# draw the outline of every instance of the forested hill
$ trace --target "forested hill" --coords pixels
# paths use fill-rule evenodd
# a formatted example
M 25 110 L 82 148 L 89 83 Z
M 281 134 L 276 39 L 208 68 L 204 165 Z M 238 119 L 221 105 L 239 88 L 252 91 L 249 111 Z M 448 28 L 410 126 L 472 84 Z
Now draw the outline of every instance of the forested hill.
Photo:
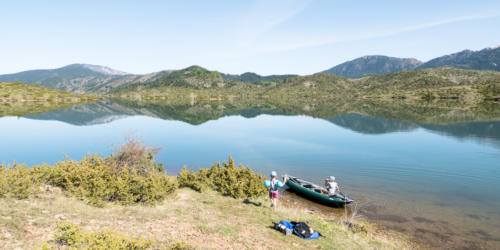
M 222 77 L 229 80 L 241 81 L 242 82 L 247 82 L 256 84 L 264 82 L 279 82 L 287 78 L 294 77 L 298 75 L 289 74 L 281 75 L 274 75 L 262 76 L 252 72 L 247 72 L 240 75 L 236 75 L 228 74 L 221 73 Z

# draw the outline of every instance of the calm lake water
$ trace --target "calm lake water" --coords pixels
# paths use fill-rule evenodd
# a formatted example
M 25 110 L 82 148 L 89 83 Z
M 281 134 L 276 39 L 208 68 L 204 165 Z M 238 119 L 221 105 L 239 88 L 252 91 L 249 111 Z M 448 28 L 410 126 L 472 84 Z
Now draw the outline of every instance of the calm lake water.
M 156 118 L 146 111 L 141 113 L 101 108 L 95 110 L 95 104 L 23 117 L 0 117 L 0 163 L 25 163 L 31 166 L 65 160 L 63 152 L 73 159 L 80 159 L 88 153 L 100 153 L 107 155 L 112 152 L 112 147 L 122 141 L 125 135 L 132 134 L 142 138 L 146 143 L 163 148 L 158 157 L 170 174 L 177 174 L 184 164 L 191 168 L 210 167 L 214 162 L 226 160 L 230 153 L 237 164 L 241 163 L 266 174 L 275 169 L 280 175 L 286 173 L 322 184 L 326 176 L 335 175 L 343 191 L 358 200 L 362 215 L 386 227 L 406 233 L 434 247 L 457 247 L 462 246 L 496 248 L 500 247 L 500 121 L 461 123 L 449 125 L 432 125 L 408 122 L 351 114 L 322 119 L 300 115 L 260 114 L 256 112 L 247 118 L 240 115 L 226 115 L 217 119 L 199 122 L 195 125 L 182 121 Z

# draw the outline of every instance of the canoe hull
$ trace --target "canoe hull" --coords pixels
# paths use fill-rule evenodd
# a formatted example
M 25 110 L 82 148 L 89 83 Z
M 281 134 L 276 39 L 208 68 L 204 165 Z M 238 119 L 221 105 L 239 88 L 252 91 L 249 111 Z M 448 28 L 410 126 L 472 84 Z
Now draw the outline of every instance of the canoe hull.
M 352 201 L 346 201 L 341 199 L 328 196 L 314 191 L 307 188 L 303 187 L 300 185 L 289 179 L 288 179 L 286 183 L 286 184 L 289 188 L 290 191 L 292 191 L 298 195 L 310 200 L 327 206 L 334 207 L 342 207 L 345 205 L 350 203 Z

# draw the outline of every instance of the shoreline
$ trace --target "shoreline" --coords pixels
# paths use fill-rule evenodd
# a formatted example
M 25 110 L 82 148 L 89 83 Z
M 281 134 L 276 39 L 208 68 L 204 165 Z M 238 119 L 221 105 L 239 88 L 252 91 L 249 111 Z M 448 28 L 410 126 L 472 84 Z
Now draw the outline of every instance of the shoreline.
M 418 247 L 402 234 L 383 230 L 372 224 L 366 224 L 367 232 L 356 232 L 338 222 L 339 218 L 328 216 L 296 206 L 289 206 L 285 201 L 275 209 L 268 208 L 268 200 L 264 197 L 253 199 L 249 203 L 244 199 L 233 199 L 210 190 L 202 193 L 186 188 L 179 189 L 176 194 L 155 206 L 134 205 L 128 206 L 109 204 L 102 208 L 94 207 L 72 197 L 66 197 L 59 188 L 48 188 L 38 197 L 21 200 L 14 200 L 10 198 L 0 198 L 4 201 L 0 207 L 0 223 L 2 230 L 0 234 L 0 242 L 4 242 L 7 249 L 19 247 L 26 248 L 40 247 L 43 242 L 53 242 L 56 222 L 70 222 L 88 231 L 95 231 L 105 229 L 125 235 L 132 238 L 154 238 L 156 243 L 167 244 L 181 244 L 195 248 L 253 248 L 257 249 L 270 248 L 300 249 L 309 248 L 366 248 L 413 249 Z M 326 236 L 316 240 L 304 240 L 294 235 L 286 236 L 272 228 L 272 222 L 280 219 L 303 221 Z

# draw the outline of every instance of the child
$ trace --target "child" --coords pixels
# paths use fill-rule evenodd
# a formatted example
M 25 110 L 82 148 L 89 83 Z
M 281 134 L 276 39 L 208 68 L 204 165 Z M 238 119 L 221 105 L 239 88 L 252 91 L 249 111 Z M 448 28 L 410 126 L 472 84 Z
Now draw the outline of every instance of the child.
M 335 195 L 336 192 L 340 190 L 339 189 L 338 185 L 335 181 L 335 177 L 333 176 L 331 176 L 327 178 L 325 182 L 325 185 L 328 192 L 328 195 L 332 196 Z
M 279 198 L 279 194 L 278 189 L 284 185 L 283 183 L 286 182 L 286 178 L 285 176 L 283 182 L 281 182 L 277 179 L 277 175 L 276 171 L 272 171 L 270 176 L 271 178 L 271 180 L 270 181 L 266 180 L 265 185 L 267 188 L 268 186 L 270 201 L 271 199 L 271 207 L 274 207 L 274 209 L 277 205 L 277 199 Z

